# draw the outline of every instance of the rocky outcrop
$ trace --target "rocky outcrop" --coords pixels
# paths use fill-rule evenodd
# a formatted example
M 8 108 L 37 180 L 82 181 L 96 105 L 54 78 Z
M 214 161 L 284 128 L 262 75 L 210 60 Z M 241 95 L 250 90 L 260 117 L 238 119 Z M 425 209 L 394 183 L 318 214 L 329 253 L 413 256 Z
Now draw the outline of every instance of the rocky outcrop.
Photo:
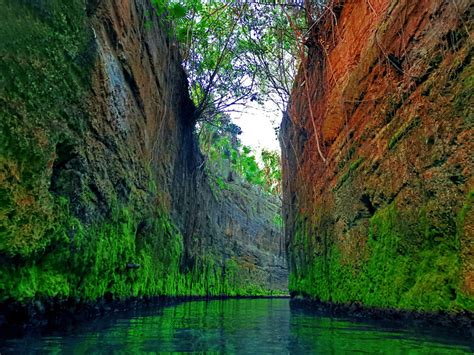
M 284 209 L 290 268 L 290 292 L 322 301 L 340 303 L 357 303 L 376 307 L 427 310 L 474 311 L 473 216 L 473 126 L 472 1 L 353 0 L 336 1 L 313 27 L 307 41 L 309 59 L 300 69 L 287 116 L 283 119 L 281 138 L 283 151 Z
M 89 300 L 104 296 L 115 298 L 162 295 L 257 295 L 284 290 L 285 262 L 281 246 L 281 233 L 273 221 L 280 208 L 251 188 L 235 184 L 231 192 L 213 193 L 194 134 L 194 108 L 188 96 L 187 81 L 181 66 L 176 46 L 165 31 L 168 26 L 158 19 L 148 0 L 111 1 L 20 1 L 0 0 L 3 17 L 1 25 L 0 70 L 2 74 L 0 95 L 0 301 L 38 299 L 51 297 Z M 259 219 L 254 218 L 259 208 L 263 211 Z M 274 278 L 274 270 L 279 270 L 279 276 Z

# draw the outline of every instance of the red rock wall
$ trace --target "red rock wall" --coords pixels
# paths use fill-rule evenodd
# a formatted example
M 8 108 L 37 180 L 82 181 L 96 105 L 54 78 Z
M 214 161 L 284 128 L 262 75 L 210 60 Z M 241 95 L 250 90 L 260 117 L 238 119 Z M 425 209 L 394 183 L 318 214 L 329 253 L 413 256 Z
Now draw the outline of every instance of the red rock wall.
M 472 1 L 424 0 L 353 0 L 336 2 L 311 32 L 308 42 L 308 61 L 302 65 L 282 129 L 285 218 L 291 270 L 290 291 L 327 301 L 364 303 L 369 305 L 429 309 L 463 308 L 474 310 L 474 241 L 472 207 L 473 128 Z M 322 156 L 318 153 L 316 134 L 319 139 Z M 412 266 L 421 262 L 420 269 Z

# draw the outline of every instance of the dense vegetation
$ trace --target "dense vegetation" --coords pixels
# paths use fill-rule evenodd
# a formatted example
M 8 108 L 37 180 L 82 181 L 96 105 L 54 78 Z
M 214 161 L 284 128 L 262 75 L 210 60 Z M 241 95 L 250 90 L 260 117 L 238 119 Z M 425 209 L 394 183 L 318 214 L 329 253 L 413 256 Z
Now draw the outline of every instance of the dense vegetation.
M 205 2 L 198 0 L 153 0 L 157 14 L 173 25 L 169 35 L 178 42 L 189 82 L 190 94 L 197 108 L 196 115 L 201 124 L 197 126 L 201 149 L 206 156 L 208 173 L 220 189 L 226 189 L 226 181 L 235 174 L 251 184 L 263 187 L 264 191 L 274 194 L 281 193 L 281 174 L 279 152 L 262 149 L 261 153 L 248 146 L 242 146 L 238 137 L 240 130 L 230 119 L 229 113 L 242 110 L 251 102 L 262 103 L 271 99 L 284 111 L 295 77 L 297 63 L 297 44 L 294 32 L 289 25 L 294 22 L 304 27 L 304 11 L 298 7 L 287 9 L 279 6 L 231 2 Z
M 474 310 L 473 299 L 459 291 L 460 255 L 460 241 L 463 231 L 455 228 L 442 230 L 434 226 L 427 216 L 426 210 L 422 209 L 418 216 L 398 210 L 395 203 L 391 204 L 377 211 L 370 219 L 369 233 L 366 245 L 350 250 L 350 246 L 343 249 L 333 241 L 331 235 L 321 235 L 322 241 L 316 240 L 316 233 L 312 232 L 312 226 L 300 220 L 290 248 L 295 265 L 290 277 L 290 289 L 296 294 L 306 295 L 319 300 L 338 303 L 358 302 L 365 305 L 386 308 L 398 308 L 414 310 L 433 311 L 447 310 L 457 312 L 465 309 Z M 471 192 L 457 218 L 457 223 L 462 226 L 466 215 L 472 207 L 473 194 Z M 302 254 L 303 250 L 314 250 Z
M 214 124 L 204 123 L 200 129 L 200 136 L 201 150 L 205 154 L 206 158 L 208 173 L 215 181 L 219 188 L 226 188 L 226 180 L 232 181 L 239 178 L 253 185 L 261 187 L 265 192 L 276 195 L 281 194 L 281 176 L 280 157 L 278 152 L 262 149 L 260 153 L 260 161 L 251 147 L 242 145 L 238 137 L 240 132 L 240 128 L 226 119 L 221 118 L 214 121 Z
M 189 78 L 191 96 L 197 107 L 197 114 L 201 120 L 212 120 L 222 117 L 221 113 L 227 113 L 242 109 L 249 101 L 263 102 L 271 99 L 284 111 L 294 80 L 298 63 L 298 43 L 295 32 L 290 25 L 305 26 L 305 12 L 299 7 L 286 7 L 243 2 L 221 2 L 193 0 L 153 0 L 157 13 L 173 24 L 174 32 L 169 33 L 179 43 L 184 65 Z

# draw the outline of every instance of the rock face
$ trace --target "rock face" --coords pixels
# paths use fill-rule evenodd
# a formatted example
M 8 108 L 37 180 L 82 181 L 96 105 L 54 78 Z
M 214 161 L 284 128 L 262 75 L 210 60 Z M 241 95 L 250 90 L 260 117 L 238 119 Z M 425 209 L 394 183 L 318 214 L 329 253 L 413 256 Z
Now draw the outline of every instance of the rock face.
M 247 295 L 265 294 L 285 289 L 286 267 L 280 230 L 273 220 L 280 207 L 252 189 L 235 183 L 232 191 L 212 192 L 194 133 L 194 108 L 188 96 L 187 81 L 181 66 L 176 46 L 163 30 L 167 25 L 158 20 L 148 0 L 59 1 L 22 1 L 0 0 L 3 17 L 0 38 L 0 247 L 0 301 L 50 297 L 84 299 L 94 299 L 105 295 L 117 297 L 164 295 Z
M 474 222 L 472 205 L 473 195 L 473 74 L 472 2 L 467 0 L 452 1 L 444 0 L 415 1 L 405 0 L 338 1 L 312 29 L 307 42 L 309 59 L 300 69 L 288 112 L 282 123 L 281 141 L 283 150 L 284 211 L 290 268 L 290 292 L 319 300 L 340 303 L 354 302 L 369 306 L 425 310 L 474 311 Z

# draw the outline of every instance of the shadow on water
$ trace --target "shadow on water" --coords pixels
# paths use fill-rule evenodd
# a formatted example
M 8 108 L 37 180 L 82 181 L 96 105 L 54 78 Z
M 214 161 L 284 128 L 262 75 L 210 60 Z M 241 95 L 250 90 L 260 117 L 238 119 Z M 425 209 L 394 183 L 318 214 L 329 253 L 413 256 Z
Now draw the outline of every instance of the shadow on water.
M 186 302 L 162 308 L 123 312 L 65 329 L 46 332 L 41 335 L 32 335 L 5 341 L 0 346 L 0 353 L 116 353 L 171 352 L 215 352 L 256 354 L 277 353 L 352 353 L 357 352 L 370 353 L 374 352 L 396 354 L 401 353 L 434 354 L 472 353 L 473 348 L 468 339 L 457 338 L 447 332 L 397 328 L 384 324 L 357 322 L 346 319 L 333 318 L 315 313 L 302 308 L 290 307 L 289 299 L 229 299 L 223 300 Z

